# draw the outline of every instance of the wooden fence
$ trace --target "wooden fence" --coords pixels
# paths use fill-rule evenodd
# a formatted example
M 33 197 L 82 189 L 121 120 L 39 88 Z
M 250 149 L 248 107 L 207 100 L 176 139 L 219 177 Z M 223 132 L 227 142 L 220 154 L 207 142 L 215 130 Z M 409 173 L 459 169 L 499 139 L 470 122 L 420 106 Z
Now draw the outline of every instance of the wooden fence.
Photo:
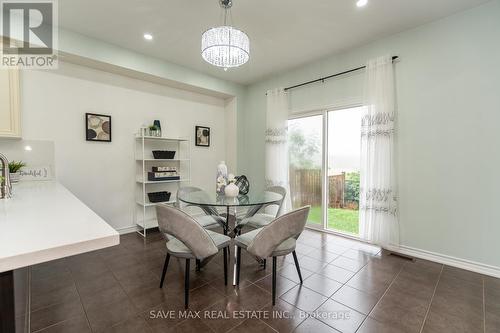
M 322 186 L 321 181 L 321 170 L 313 169 L 298 169 L 290 168 L 289 174 L 291 198 L 293 207 L 299 207 L 306 204 L 314 206 L 320 206 L 322 194 L 321 193 Z M 336 208 L 343 208 L 346 206 L 345 199 L 345 173 L 338 175 L 333 175 L 328 177 L 329 187 L 329 207 Z

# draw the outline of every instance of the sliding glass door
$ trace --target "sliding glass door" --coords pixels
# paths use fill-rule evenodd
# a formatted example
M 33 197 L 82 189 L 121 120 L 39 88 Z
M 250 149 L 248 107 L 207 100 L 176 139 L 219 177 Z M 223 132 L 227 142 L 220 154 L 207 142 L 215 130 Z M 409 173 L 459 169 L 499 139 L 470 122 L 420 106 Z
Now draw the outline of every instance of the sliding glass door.
M 323 184 L 322 178 L 323 150 L 323 140 L 322 136 L 323 122 L 323 115 L 314 115 L 305 117 L 289 120 L 288 126 L 289 134 L 289 176 L 291 199 L 293 208 L 297 208 L 307 205 L 311 205 L 311 211 L 309 217 L 308 222 L 312 227 L 323 228 L 322 196 Z
M 308 204 L 312 206 L 309 218 L 309 226 L 350 234 L 355 236 L 359 235 L 359 185 L 361 108 L 351 108 L 339 110 L 326 111 L 313 115 L 289 120 L 290 185 L 292 204 L 294 208 Z
M 328 128 L 327 179 L 328 188 L 327 207 L 327 227 L 333 230 L 358 235 L 359 233 L 359 212 L 360 148 L 361 108 L 354 108 L 327 112 Z

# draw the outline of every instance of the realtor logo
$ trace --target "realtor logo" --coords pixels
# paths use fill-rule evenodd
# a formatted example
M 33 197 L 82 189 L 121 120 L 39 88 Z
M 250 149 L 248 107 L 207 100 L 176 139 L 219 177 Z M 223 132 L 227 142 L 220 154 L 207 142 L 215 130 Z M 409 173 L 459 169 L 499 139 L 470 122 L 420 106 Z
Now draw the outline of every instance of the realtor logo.
M 1 62 L 0 67 L 42 68 L 45 69 L 57 68 L 57 57 L 56 53 L 57 45 L 57 3 L 53 0 L 33 0 L 29 1 L 13 0 L 5 0 L 1 2 L 1 30 L 2 39 L 1 46 Z

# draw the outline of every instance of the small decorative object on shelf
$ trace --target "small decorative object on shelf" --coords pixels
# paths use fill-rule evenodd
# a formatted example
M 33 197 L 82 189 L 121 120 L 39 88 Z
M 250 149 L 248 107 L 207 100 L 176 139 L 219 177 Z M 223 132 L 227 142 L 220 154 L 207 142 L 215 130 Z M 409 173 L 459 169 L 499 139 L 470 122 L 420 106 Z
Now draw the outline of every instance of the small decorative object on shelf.
M 139 137 L 142 137 L 149 136 L 149 128 L 144 126 L 142 127 L 140 127 L 138 134 Z
M 235 184 L 239 189 L 239 193 L 243 195 L 249 194 L 248 193 L 250 188 L 250 184 L 246 176 L 244 175 L 240 175 L 242 176 L 236 176 L 235 179 L 236 179 Z
M 160 150 L 153 150 L 152 152 L 154 159 L 173 159 L 175 156 L 176 151 Z
M 15 183 L 19 182 L 20 176 L 20 170 L 27 165 L 25 163 L 21 161 L 11 161 L 8 166 L 10 175 L 9 175 L 11 183 Z
M 155 125 L 151 125 L 150 127 L 149 125 L 149 135 L 155 137 L 161 137 L 161 130 L 158 129 Z
M 158 134 L 157 136 L 160 137 L 162 136 L 162 132 L 160 120 L 154 120 L 153 125 L 156 127 Z
M 151 181 L 158 181 L 175 180 L 179 180 L 180 178 L 176 167 L 152 167 L 153 172 L 148 172 L 148 180 Z M 162 170 L 163 171 L 158 171 L 158 170 Z
M 153 172 L 169 172 L 173 171 L 177 172 L 177 168 L 176 167 L 164 166 L 153 166 L 152 169 Z
M 167 202 L 169 201 L 171 196 L 171 192 L 167 191 L 162 191 L 160 192 L 154 192 L 148 193 L 148 197 L 150 202 L 152 203 Z
M 219 194 L 223 194 L 224 192 L 225 185 L 226 187 L 228 174 L 227 167 L 224 161 L 221 161 L 217 168 L 216 181 L 216 193 Z

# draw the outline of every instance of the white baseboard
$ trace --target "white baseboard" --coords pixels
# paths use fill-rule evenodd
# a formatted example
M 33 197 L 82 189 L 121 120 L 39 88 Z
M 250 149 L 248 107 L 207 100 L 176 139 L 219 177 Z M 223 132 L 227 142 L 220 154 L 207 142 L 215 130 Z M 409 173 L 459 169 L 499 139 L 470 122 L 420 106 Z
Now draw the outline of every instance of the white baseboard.
M 139 229 L 135 223 L 134 225 L 126 227 L 123 227 L 115 230 L 120 234 L 120 235 L 130 233 L 135 232 Z
M 388 250 L 412 257 L 418 258 L 435 262 L 463 269 L 498 278 L 500 278 L 500 267 L 485 264 L 441 254 L 401 245 L 397 247 L 393 246 L 387 248 Z

